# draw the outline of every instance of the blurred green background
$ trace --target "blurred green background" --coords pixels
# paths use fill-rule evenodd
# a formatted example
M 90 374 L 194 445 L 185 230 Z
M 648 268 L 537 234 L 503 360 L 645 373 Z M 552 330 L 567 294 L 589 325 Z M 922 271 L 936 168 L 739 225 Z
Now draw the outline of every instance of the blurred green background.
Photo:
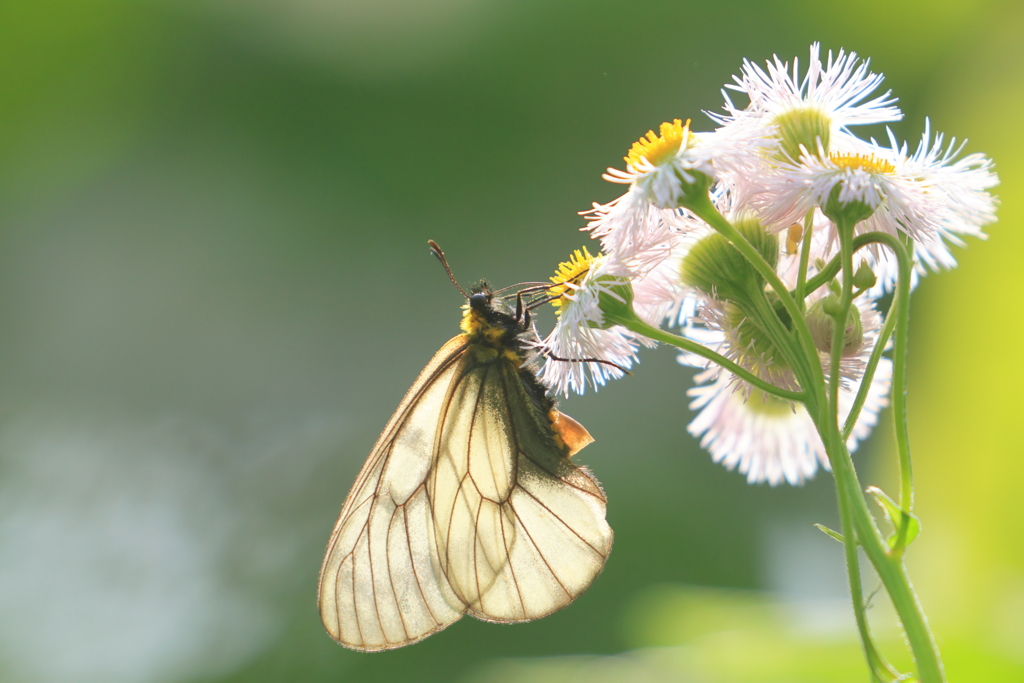
M 925 278 L 914 302 L 910 405 L 923 534 L 910 551 L 911 571 L 944 651 L 951 681 L 1024 681 L 1024 527 L 1022 435 L 1022 221 L 1024 66 L 1024 6 L 1009 0 L 838 3 L 736 0 L 716 3 L 451 0 L 39 0 L 0 3 L 0 556 L 0 681 L 22 682 L 463 681 L 866 681 L 854 635 L 839 547 L 810 526 L 835 523 L 830 475 L 799 489 L 757 487 L 713 464 L 686 433 L 688 376 L 666 348 L 645 354 L 635 376 L 562 405 L 598 439 L 581 456 L 605 485 L 617 545 L 600 580 L 570 608 L 532 624 L 502 627 L 466 619 L 413 647 L 374 656 L 347 652 L 325 636 L 316 613 L 315 590 L 322 550 L 349 485 L 385 421 L 422 365 L 457 328 L 461 300 L 425 247 L 428 237 L 440 242 L 463 283 L 486 276 L 499 286 L 544 278 L 583 239 L 577 212 L 618 193 L 599 177 L 643 133 L 666 119 L 692 117 L 699 131 L 742 59 L 805 58 L 812 41 L 870 56 L 907 114 L 895 131 L 914 142 L 925 121 L 995 158 L 1003 206 L 988 243 L 972 241 L 954 272 Z M 886 428 L 856 456 L 865 482 L 893 487 Z M 876 596 L 872 619 L 889 653 L 906 661 L 883 596 Z

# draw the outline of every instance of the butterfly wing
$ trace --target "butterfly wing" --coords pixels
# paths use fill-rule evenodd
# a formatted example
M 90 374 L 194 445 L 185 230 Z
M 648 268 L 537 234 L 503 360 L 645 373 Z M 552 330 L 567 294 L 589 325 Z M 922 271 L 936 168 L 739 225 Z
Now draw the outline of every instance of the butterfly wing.
M 610 550 L 613 535 L 605 519 L 606 498 L 595 478 L 584 468 L 575 466 L 565 457 L 566 447 L 553 440 L 549 416 L 540 414 L 511 361 L 502 361 L 473 368 L 453 393 L 453 406 L 474 405 L 476 409 L 450 413 L 439 438 L 438 461 L 427 482 L 433 506 L 439 563 L 452 589 L 472 616 L 489 621 L 512 622 L 537 619 L 571 603 L 599 575 Z
M 461 334 L 444 345 L 417 378 L 380 436 L 351 489 L 330 538 L 320 576 L 318 601 L 323 623 L 332 638 L 350 648 L 367 652 L 409 645 L 441 629 L 460 618 L 466 609 L 439 572 L 433 529 L 433 517 L 425 483 L 432 466 L 439 418 L 463 369 L 467 339 Z
M 544 616 L 572 602 L 598 575 L 611 548 L 612 532 L 605 521 L 605 494 L 588 470 L 570 463 L 565 454 L 579 448 L 556 443 L 548 415 L 542 415 L 510 359 L 478 364 L 464 335 L 444 345 L 414 384 L 379 439 L 350 492 L 329 543 L 321 574 L 319 602 L 324 625 L 334 639 L 350 648 L 371 651 L 409 645 L 447 626 L 467 612 L 480 619 L 505 622 L 524 621 Z M 569 420 L 574 439 L 585 445 L 583 428 Z

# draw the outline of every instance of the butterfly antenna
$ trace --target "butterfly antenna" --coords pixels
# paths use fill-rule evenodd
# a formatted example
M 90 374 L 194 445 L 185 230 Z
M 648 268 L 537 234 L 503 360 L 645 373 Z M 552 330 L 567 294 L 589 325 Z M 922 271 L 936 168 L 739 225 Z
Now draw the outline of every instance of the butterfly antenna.
M 459 290 L 462 295 L 468 299 L 470 297 L 457 282 L 447 262 L 443 252 L 437 244 L 437 243 L 432 240 L 428 240 L 432 254 L 440 261 L 454 286 Z
M 582 358 L 574 359 L 558 357 L 548 352 L 541 352 L 544 356 L 551 360 L 562 362 L 577 363 L 596 363 L 614 367 L 628 376 L 633 376 L 633 373 L 626 368 L 616 363 L 607 360 L 591 358 Z
M 508 290 L 520 287 L 530 288 L 522 291 L 532 291 L 535 289 L 544 289 L 551 288 L 553 285 L 549 282 L 524 282 L 508 286 L 492 292 L 495 295 L 500 295 Z

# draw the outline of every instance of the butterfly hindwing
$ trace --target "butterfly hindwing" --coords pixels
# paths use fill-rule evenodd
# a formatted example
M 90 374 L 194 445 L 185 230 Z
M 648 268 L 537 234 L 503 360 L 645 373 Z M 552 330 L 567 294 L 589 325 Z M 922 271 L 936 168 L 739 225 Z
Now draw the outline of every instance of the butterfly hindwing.
M 605 520 L 605 496 L 589 472 L 570 463 L 544 423 L 549 417 L 538 414 L 513 362 L 504 360 L 470 369 L 453 399 L 453 407 L 470 402 L 476 409 L 462 411 L 445 436 L 428 489 L 432 492 L 441 564 L 450 585 L 474 617 L 490 621 L 513 622 L 540 618 L 566 605 L 583 592 L 601 570 L 610 550 L 612 534 Z

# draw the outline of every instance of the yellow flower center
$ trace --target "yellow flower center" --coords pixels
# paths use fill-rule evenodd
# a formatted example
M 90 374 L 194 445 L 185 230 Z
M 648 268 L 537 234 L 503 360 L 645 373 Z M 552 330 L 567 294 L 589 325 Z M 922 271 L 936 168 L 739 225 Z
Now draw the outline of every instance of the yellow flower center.
M 556 313 L 560 314 L 563 306 L 567 305 L 570 301 L 564 295 L 579 286 L 586 277 L 596 259 L 601 257 L 600 252 L 596 257 L 590 255 L 585 246 L 570 255 L 569 260 L 560 263 L 554 276 L 550 278 L 553 286 L 547 290 L 548 296 L 553 297 L 552 304 L 556 309 Z
M 652 131 L 648 131 L 647 135 L 633 144 L 631 149 L 624 159 L 627 164 L 636 167 L 643 158 L 652 165 L 657 166 L 664 163 L 673 157 L 684 143 L 689 145 L 692 137 L 689 128 L 690 122 L 689 118 L 684 124 L 680 119 L 676 119 L 671 123 L 661 123 L 659 136 Z
M 894 165 L 883 159 L 878 159 L 873 155 L 847 154 L 834 153 L 829 155 L 830 161 L 839 168 L 845 170 L 862 170 L 867 173 L 874 174 L 893 174 L 896 170 Z

